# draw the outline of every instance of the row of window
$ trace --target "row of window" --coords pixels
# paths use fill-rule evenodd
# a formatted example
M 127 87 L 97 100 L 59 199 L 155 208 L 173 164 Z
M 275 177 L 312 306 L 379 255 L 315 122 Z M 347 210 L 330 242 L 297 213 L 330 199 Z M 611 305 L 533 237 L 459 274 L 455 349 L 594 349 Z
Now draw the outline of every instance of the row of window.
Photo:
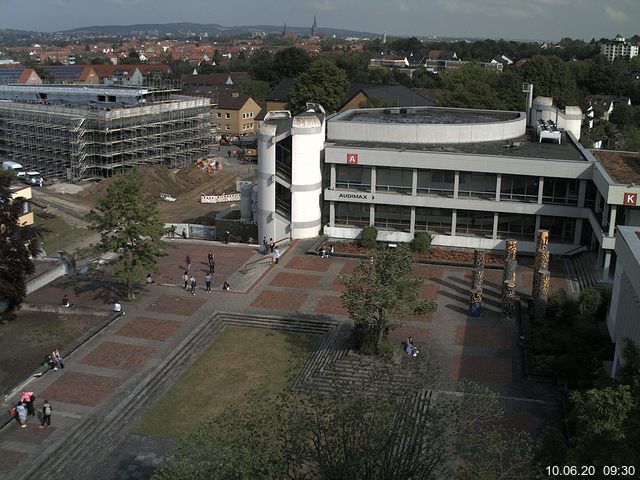
M 243 124 L 242 126 L 242 130 L 244 131 L 253 130 L 254 128 L 254 123 L 249 123 L 247 124 Z
M 223 125 L 224 124 L 214 124 L 212 125 L 214 129 L 223 129 L 229 131 L 231 130 L 231 125 L 227 124 Z M 254 123 L 250 123 L 246 124 L 242 124 L 242 130 L 245 131 L 249 131 L 254 129 Z
M 223 118 L 227 119 L 230 119 L 231 117 L 230 113 L 226 112 L 228 113 L 223 114 L 226 116 Z M 221 112 L 217 112 L 217 118 L 222 118 L 222 114 Z
M 500 186 L 500 201 L 538 202 L 539 177 L 502 174 Z M 497 174 L 491 174 L 468 172 L 459 172 L 458 198 L 471 198 L 496 199 Z M 418 195 L 436 195 L 454 197 L 455 172 L 447 170 L 418 170 L 416 190 Z M 578 205 L 579 180 L 545 177 L 541 201 L 547 204 Z M 412 194 L 413 169 L 376 167 L 376 192 L 384 192 Z M 371 167 L 336 165 L 336 189 L 344 189 L 364 191 L 371 191 L 371 183 L 372 171 Z
M 494 212 L 457 210 L 456 221 L 456 236 L 493 238 Z M 497 237 L 502 239 L 511 238 L 533 240 L 536 232 L 536 215 L 527 215 L 507 213 L 498 213 Z M 438 234 L 451 235 L 452 229 L 453 209 L 426 208 L 416 207 L 415 212 L 415 231 L 427 231 Z M 410 231 L 411 223 L 411 206 L 374 205 L 374 226 L 402 231 Z M 335 202 L 335 225 L 362 227 L 370 225 L 370 204 Z M 554 241 L 561 243 L 573 243 L 576 218 L 540 216 L 540 228 L 547 229 Z
M 254 112 L 246 112 L 242 114 L 242 118 L 244 119 L 253 118 L 254 116 Z

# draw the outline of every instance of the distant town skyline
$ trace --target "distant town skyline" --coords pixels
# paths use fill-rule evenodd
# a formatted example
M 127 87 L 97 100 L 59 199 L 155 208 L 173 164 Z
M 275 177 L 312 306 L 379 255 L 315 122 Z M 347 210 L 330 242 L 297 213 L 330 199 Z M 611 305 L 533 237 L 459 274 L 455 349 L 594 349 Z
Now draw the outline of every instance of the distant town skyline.
M 613 38 L 617 33 L 627 37 L 637 33 L 640 16 L 640 2 L 635 0 L 372 0 L 271 0 L 267 3 L 254 0 L 237 0 L 233 2 L 209 0 L 102 0 L 98 3 L 85 0 L 0 0 L 0 28 L 8 28 L 49 32 L 98 25 L 118 25 L 183 22 L 214 23 L 226 26 L 255 25 L 272 25 L 311 26 L 315 14 L 320 32 L 324 28 L 338 28 L 406 36 L 424 36 L 542 40 L 558 40 L 564 37 L 587 40 L 604 37 Z

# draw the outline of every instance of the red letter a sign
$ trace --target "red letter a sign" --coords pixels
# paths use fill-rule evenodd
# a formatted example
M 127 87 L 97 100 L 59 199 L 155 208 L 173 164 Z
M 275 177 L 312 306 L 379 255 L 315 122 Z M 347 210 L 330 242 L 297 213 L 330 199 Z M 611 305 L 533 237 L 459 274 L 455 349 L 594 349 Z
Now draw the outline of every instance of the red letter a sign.
M 358 154 L 356 153 L 347 153 L 347 164 L 350 165 L 357 165 L 358 163 Z

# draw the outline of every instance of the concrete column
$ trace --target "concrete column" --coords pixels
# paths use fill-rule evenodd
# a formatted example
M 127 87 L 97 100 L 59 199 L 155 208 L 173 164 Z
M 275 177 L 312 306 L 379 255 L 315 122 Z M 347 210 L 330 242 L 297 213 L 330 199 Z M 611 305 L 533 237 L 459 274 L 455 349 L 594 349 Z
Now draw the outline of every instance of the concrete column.
M 535 226 L 534 230 L 536 233 L 534 233 L 534 238 L 531 240 L 536 241 L 537 239 L 537 232 L 540 230 L 540 215 L 536 215 L 535 222 Z
M 374 194 L 376 193 L 376 167 L 374 166 L 372 167 L 371 168 L 371 193 Z
M 336 202 L 332 201 L 329 204 L 329 224 L 331 228 L 335 227 L 335 203 Z
M 456 199 L 458 198 L 459 190 L 459 179 L 460 173 L 459 171 L 455 171 L 454 174 L 454 187 L 453 198 Z
M 613 237 L 615 233 L 616 218 L 617 212 L 617 205 L 611 205 L 610 207 L 609 224 L 608 236 Z
M 412 174 L 412 195 L 415 196 L 417 195 L 418 172 L 418 170 L 417 169 L 413 169 Z
M 497 239 L 498 223 L 498 215 L 500 215 L 496 212 L 494 212 L 493 225 L 492 239 L 495 240 Z
M 599 191 L 600 190 L 596 190 L 595 204 L 594 208 L 595 212 L 600 212 L 600 205 L 601 195 Z
M 375 213 L 374 204 L 370 204 L 370 221 L 369 226 L 374 226 L 375 222 Z
M 501 173 L 498 173 L 496 176 L 496 194 L 495 199 L 496 201 L 500 201 L 501 185 L 501 177 L 502 179 Z M 494 238 L 495 240 L 495 235 Z
M 578 207 L 584 207 L 585 203 L 586 191 L 587 180 L 579 180 L 578 202 Z
M 604 254 L 603 275 L 602 279 L 606 282 L 609 280 L 610 267 L 611 259 L 611 252 L 610 250 L 606 250 Z
M 329 188 L 332 190 L 336 190 L 336 164 L 331 164 L 330 167 L 330 184 Z
M 540 204 L 544 203 L 543 202 L 543 197 L 544 181 L 544 177 L 539 177 L 538 199 L 537 203 Z
M 452 213 L 452 219 L 451 232 L 451 236 L 456 236 L 456 232 L 457 214 L 457 210 L 453 210 Z
M 411 207 L 410 220 L 410 233 L 413 235 L 415 232 L 415 227 L 416 211 L 416 207 Z
M 603 207 L 602 214 L 601 227 L 603 227 L 603 228 L 607 226 L 610 212 L 609 206 L 606 202 Z
M 583 223 L 583 219 L 579 218 L 576 221 L 574 236 L 573 243 L 575 245 L 579 245 L 580 243 L 582 233 Z

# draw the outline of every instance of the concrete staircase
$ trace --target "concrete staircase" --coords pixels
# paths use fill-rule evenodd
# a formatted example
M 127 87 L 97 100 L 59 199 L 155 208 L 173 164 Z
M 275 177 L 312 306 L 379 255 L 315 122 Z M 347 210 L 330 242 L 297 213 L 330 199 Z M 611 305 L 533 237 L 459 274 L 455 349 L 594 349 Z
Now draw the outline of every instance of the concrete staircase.
M 583 291 L 590 288 L 601 288 L 601 279 L 595 267 L 596 262 L 592 253 L 590 252 L 584 251 L 568 258 L 568 267 L 571 279 L 577 284 L 579 292 Z

